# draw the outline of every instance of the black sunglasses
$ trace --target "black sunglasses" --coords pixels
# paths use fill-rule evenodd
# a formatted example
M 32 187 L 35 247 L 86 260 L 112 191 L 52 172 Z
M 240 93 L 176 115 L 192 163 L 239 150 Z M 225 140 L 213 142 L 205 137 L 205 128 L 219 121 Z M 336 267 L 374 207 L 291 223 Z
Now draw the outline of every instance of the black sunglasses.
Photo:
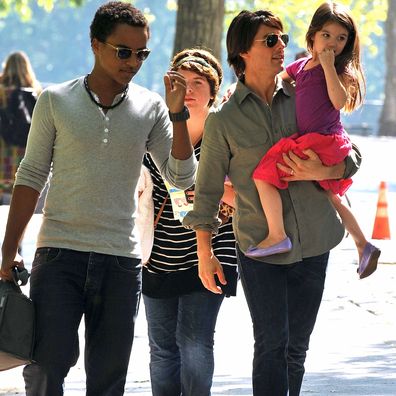
M 264 39 L 257 39 L 254 41 L 259 41 L 265 43 L 265 45 L 269 48 L 271 48 L 275 46 L 278 42 L 279 38 L 281 39 L 285 46 L 286 47 L 289 41 L 289 37 L 288 34 L 283 34 L 279 35 L 274 33 L 270 33 L 272 34 L 268 34 Z
M 105 42 L 102 42 L 105 44 L 111 47 L 116 50 L 116 54 L 119 59 L 124 60 L 128 59 L 133 55 L 131 54 L 135 54 L 137 58 L 140 62 L 144 61 L 149 55 L 151 51 L 148 48 L 139 50 L 136 51 L 129 48 L 121 47 L 117 47 L 109 43 Z

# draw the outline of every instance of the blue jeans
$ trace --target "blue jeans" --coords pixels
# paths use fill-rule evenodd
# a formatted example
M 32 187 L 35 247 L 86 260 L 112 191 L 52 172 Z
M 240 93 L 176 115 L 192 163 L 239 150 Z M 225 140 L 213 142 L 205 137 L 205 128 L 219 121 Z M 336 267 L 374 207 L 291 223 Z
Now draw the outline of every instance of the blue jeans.
M 309 344 L 310 335 L 313 330 L 323 293 L 329 252 L 316 257 L 306 258 L 299 262 L 287 265 L 273 265 L 248 258 L 238 249 L 238 263 L 243 287 L 252 319 L 255 340 L 253 366 L 253 394 L 259 396 L 286 396 L 289 390 L 289 396 L 299 396 L 305 370 L 304 364 Z
M 153 396 L 210 396 L 214 366 L 213 346 L 214 342 L 214 333 L 217 317 L 224 295 L 217 295 L 205 290 L 170 298 L 151 298 L 143 295 L 148 325 L 148 330 L 150 349 L 150 371 L 152 391 Z
M 63 395 L 63 384 L 70 368 L 76 364 L 79 354 L 78 328 L 83 314 L 85 319 L 85 349 L 86 395 L 93 396 L 114 396 L 123 395 L 130 354 L 134 335 L 134 326 L 139 304 L 141 285 L 141 260 L 124 257 L 54 248 L 38 248 L 35 255 L 30 282 L 30 294 L 36 309 L 36 344 L 34 354 L 35 363 L 26 366 L 23 373 L 25 381 L 27 396 L 54 396 Z

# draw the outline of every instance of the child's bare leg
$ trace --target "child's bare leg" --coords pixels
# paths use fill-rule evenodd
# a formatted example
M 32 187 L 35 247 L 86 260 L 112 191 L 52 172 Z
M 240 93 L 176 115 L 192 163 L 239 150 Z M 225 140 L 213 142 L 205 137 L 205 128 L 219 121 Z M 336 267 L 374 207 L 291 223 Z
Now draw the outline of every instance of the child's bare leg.
M 276 187 L 262 180 L 254 180 L 258 191 L 262 207 L 268 223 L 269 232 L 267 237 L 256 246 L 260 248 L 266 248 L 282 241 L 287 237 L 284 227 L 283 216 L 282 203 L 280 195 Z
M 344 224 L 346 229 L 349 233 L 353 239 L 356 245 L 358 252 L 360 262 L 363 252 L 364 248 L 368 241 L 364 235 L 355 217 L 352 212 L 348 206 L 344 204 L 339 196 L 329 192 L 328 194 L 333 205 L 337 211 L 341 218 Z

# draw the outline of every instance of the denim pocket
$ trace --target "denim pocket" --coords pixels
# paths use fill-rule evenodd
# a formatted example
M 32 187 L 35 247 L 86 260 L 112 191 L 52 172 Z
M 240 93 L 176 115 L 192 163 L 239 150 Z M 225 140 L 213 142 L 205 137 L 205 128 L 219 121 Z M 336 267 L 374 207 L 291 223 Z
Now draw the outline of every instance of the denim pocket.
M 42 265 L 40 264 L 50 263 L 57 260 L 61 256 L 62 252 L 62 248 L 43 247 L 36 249 L 36 250 L 33 263 L 33 266 Z
M 60 258 L 62 254 L 62 249 L 58 248 L 54 248 L 44 247 L 42 248 L 37 248 L 36 251 L 32 265 L 32 275 L 38 270 L 44 266 L 44 265 L 49 264 L 54 262 Z
M 133 258 L 126 257 L 120 256 L 115 256 L 116 264 L 117 265 L 119 269 L 130 272 L 139 272 L 141 268 L 141 260 Z

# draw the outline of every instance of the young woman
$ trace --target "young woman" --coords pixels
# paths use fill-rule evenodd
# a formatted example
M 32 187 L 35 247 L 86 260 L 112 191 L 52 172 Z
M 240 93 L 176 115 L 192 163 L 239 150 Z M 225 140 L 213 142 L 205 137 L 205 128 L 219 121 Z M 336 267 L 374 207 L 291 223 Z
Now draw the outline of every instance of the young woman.
M 25 148 L 32 114 L 37 98 L 41 92 L 41 86 L 36 77 L 28 57 L 22 50 L 9 54 L 4 64 L 4 68 L 0 78 L 0 134 L 7 144 Z
M 184 228 L 179 220 L 175 219 L 168 191 L 159 173 L 150 156 L 146 156 L 144 163 L 150 170 L 154 186 L 153 195 L 155 207 L 155 215 L 159 216 L 154 235 L 154 243 L 151 256 L 143 271 L 143 295 L 147 318 L 151 358 L 150 367 L 152 390 L 154 396 L 166 395 L 171 396 L 187 395 L 205 396 L 210 395 L 214 365 L 213 346 L 216 321 L 221 304 L 225 295 L 235 295 L 237 278 L 236 263 L 235 240 L 232 229 L 231 218 L 219 227 L 219 232 L 214 239 L 214 249 L 228 278 L 228 283 L 223 295 L 215 295 L 203 287 L 198 275 L 198 262 L 195 232 Z M 208 51 L 201 49 L 187 49 L 177 54 L 173 59 L 171 67 L 185 77 L 187 84 L 185 103 L 190 113 L 190 118 L 187 122 L 190 137 L 195 149 L 195 156 L 199 159 L 205 121 L 216 98 L 222 78 L 222 69 L 217 59 Z M 193 200 L 194 193 L 190 189 L 186 192 L 188 199 Z
M 5 61 L 3 71 L 0 77 L 0 204 L 3 199 L 3 194 L 10 195 L 13 187 L 15 174 L 20 162 L 25 154 L 26 143 L 30 127 L 32 114 L 37 98 L 41 92 L 41 85 L 37 80 L 29 59 L 24 52 L 18 51 L 10 54 Z

